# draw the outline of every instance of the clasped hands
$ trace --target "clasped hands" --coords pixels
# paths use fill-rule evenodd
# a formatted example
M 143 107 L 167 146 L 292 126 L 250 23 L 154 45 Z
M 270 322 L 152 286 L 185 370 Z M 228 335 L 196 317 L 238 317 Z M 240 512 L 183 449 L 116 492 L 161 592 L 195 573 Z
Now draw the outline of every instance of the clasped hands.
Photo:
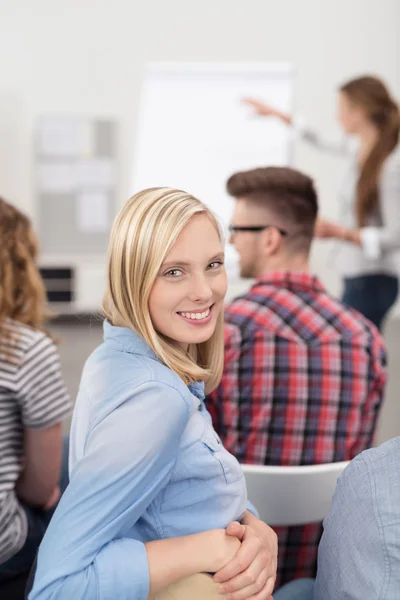
M 218 593 L 228 600 L 271 600 L 276 578 L 278 544 L 275 532 L 267 525 L 258 519 L 251 513 L 247 511 L 241 523 L 236 521 L 229 523 L 225 533 L 230 536 L 236 537 L 239 542 L 237 551 L 228 564 L 227 564 L 214 575 L 214 581 L 219 584 Z

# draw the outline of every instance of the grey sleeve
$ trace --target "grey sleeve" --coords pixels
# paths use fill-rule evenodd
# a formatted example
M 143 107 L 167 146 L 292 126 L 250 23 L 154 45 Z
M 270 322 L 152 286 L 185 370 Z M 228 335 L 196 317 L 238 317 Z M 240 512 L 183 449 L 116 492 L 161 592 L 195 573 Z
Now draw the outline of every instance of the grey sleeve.
M 380 537 L 380 531 L 376 517 L 376 500 L 369 466 L 361 454 L 350 464 L 339 479 L 329 515 L 325 518 L 323 535 L 319 546 L 318 559 L 318 568 L 314 594 L 314 600 L 335 600 L 340 599 L 359 600 L 384 598 L 381 594 L 385 570 L 384 559 L 384 551 Z

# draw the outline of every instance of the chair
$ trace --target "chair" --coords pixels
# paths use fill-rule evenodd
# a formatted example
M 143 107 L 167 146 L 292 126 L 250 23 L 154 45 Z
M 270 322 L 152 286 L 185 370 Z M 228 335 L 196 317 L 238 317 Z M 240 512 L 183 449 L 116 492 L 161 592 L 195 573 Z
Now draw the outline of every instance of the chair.
M 333 494 L 335 490 L 337 479 L 349 462 L 338 462 L 326 464 L 306 466 L 268 466 L 242 465 L 246 481 L 248 497 L 257 509 L 262 520 L 272 526 L 291 526 L 323 521 L 329 511 Z

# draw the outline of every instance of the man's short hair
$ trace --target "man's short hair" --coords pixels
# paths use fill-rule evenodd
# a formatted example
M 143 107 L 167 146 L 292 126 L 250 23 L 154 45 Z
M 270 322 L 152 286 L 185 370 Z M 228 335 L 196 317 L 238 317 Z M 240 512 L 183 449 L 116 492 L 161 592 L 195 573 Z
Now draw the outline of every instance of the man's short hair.
M 292 242 L 300 249 L 308 249 L 311 243 L 318 211 L 318 202 L 313 180 L 306 175 L 294 169 L 286 167 L 265 167 L 236 173 L 227 180 L 227 190 L 230 195 L 236 198 L 243 198 L 258 205 L 262 205 L 269 211 L 277 216 L 280 226 L 288 231 L 288 245 Z

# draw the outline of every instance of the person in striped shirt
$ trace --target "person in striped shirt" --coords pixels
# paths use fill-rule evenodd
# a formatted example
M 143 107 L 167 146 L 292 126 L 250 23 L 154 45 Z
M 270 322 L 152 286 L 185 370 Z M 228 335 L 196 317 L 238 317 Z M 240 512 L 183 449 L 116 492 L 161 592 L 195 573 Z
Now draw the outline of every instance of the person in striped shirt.
M 38 251 L 38 246 L 29 218 L 0 197 L 0 583 L 29 570 L 42 537 L 65 484 L 65 475 L 60 481 L 63 448 L 62 421 L 70 413 L 70 400 L 62 378 L 58 353 L 54 341 L 44 327 L 46 315 L 46 299 L 44 286 L 35 263 Z
M 386 377 L 386 357 L 384 344 L 376 327 L 360 313 L 329 295 L 319 280 L 310 273 L 309 255 L 318 209 L 317 197 L 312 179 L 296 170 L 282 167 L 268 167 L 235 174 L 227 181 L 228 192 L 236 199 L 231 228 L 231 240 L 239 254 L 241 277 L 255 278 L 255 283 L 246 294 L 232 301 L 225 309 L 225 366 L 220 384 L 207 401 L 215 428 L 227 449 L 242 463 L 264 465 L 308 465 L 350 460 L 371 445 L 384 393 Z M 301 527 L 277 528 L 279 547 L 277 585 L 302 577 L 314 577 L 316 568 L 318 543 L 322 532 L 320 523 Z

